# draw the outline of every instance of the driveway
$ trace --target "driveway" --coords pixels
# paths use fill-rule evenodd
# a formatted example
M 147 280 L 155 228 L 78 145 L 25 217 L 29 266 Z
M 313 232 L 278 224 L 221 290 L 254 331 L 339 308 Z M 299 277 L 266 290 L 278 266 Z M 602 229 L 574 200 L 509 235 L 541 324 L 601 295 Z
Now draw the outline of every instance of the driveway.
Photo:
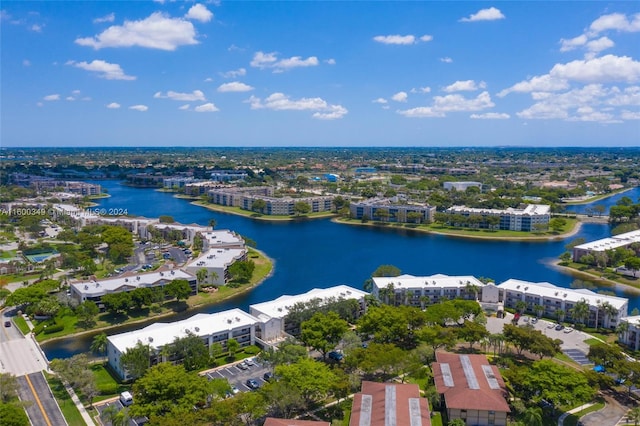
M 254 365 L 250 366 L 245 370 L 238 367 L 239 363 L 231 364 L 217 368 L 206 373 L 206 376 L 211 379 L 218 378 L 222 378 L 227 379 L 230 385 L 234 386 L 241 391 L 247 391 L 251 390 L 245 384 L 248 379 L 255 379 L 261 387 L 265 382 L 263 378 L 264 373 L 273 371 L 270 366 L 261 364 L 256 360 Z

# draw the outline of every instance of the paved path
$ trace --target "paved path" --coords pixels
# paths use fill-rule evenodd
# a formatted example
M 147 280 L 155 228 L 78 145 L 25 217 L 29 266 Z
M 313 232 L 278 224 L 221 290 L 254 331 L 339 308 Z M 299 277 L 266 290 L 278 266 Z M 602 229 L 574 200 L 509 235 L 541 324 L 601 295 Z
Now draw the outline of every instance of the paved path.
M 32 425 L 37 426 L 68 426 L 53 395 L 43 375 L 41 372 L 18 377 L 17 380 L 19 386 L 18 393 L 21 401 L 26 402 L 25 409 Z

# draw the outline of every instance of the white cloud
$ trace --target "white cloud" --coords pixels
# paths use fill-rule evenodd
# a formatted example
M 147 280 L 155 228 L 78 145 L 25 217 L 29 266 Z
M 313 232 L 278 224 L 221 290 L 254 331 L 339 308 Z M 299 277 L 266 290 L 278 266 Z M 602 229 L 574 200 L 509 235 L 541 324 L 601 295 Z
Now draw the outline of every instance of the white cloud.
M 125 21 L 122 26 L 112 26 L 95 37 L 77 38 L 74 43 L 84 46 L 88 46 L 97 49 L 108 47 L 130 47 L 135 46 L 172 51 L 180 46 L 197 44 L 195 28 L 191 22 L 180 18 L 171 18 L 160 12 L 156 12 L 146 18 L 138 21 Z
M 103 78 L 109 80 L 124 80 L 131 81 L 137 78 L 134 76 L 130 76 L 125 74 L 120 65 L 111 63 L 101 60 L 93 60 L 91 63 L 83 62 L 68 61 L 66 64 L 92 72 L 96 72 L 100 78 Z
M 236 70 L 231 70 L 220 74 L 225 78 L 235 78 L 246 75 L 246 69 L 244 68 L 240 68 Z
M 590 25 L 591 34 L 597 34 L 604 31 L 611 30 L 616 30 L 622 32 L 640 32 L 640 13 L 637 13 L 628 19 L 624 14 L 618 13 L 612 13 L 614 14 L 604 15 L 598 18 Z
M 373 37 L 374 41 L 385 44 L 402 45 L 409 45 L 415 43 L 415 35 L 404 35 L 406 36 L 398 35 L 390 35 L 384 36 L 381 35 Z
M 190 106 L 189 104 L 184 104 L 186 105 L 183 105 L 177 108 L 180 110 L 189 110 Z
M 113 102 L 106 105 L 106 108 L 111 109 L 118 109 L 122 106 L 119 103 Z
M 209 11 L 206 7 L 201 4 L 196 4 L 191 7 L 185 16 L 185 18 L 195 20 L 202 22 L 209 22 L 214 17 L 213 13 Z
M 137 111 L 144 112 L 148 110 L 148 108 L 146 105 L 142 105 L 138 104 L 139 105 L 134 105 L 129 107 L 129 109 L 135 110 Z
M 488 112 L 489 113 L 477 114 L 471 114 L 470 118 L 475 119 L 509 119 L 510 115 L 506 113 L 502 113 Z
M 583 46 L 587 43 L 588 37 L 584 34 L 580 35 L 571 39 L 561 39 L 561 47 L 559 51 L 564 52 L 573 50 L 578 47 Z
M 45 96 L 44 96 L 43 100 L 48 101 L 56 101 L 60 100 L 60 95 L 58 94 L 53 94 Z
M 434 96 L 434 108 L 439 111 L 447 112 L 452 111 L 476 111 L 495 106 L 488 92 L 484 91 L 477 96 L 476 98 L 468 99 L 458 94 L 442 96 Z
M 333 105 L 329 104 L 323 99 L 318 97 L 314 98 L 301 98 L 297 100 L 293 100 L 288 96 L 282 93 L 277 92 L 270 95 L 263 101 L 252 95 L 248 101 L 251 105 L 251 109 L 270 109 L 278 111 L 289 110 L 296 110 L 300 111 L 307 110 L 316 111 L 312 116 L 319 119 L 336 119 L 341 118 L 348 113 L 348 110 L 340 105 Z
M 463 22 L 488 21 L 504 19 L 505 17 L 500 10 L 494 7 L 486 9 L 482 9 L 466 18 L 462 18 L 458 21 Z
M 391 99 L 397 102 L 406 102 L 408 98 L 408 94 L 406 92 L 402 91 L 391 96 Z
M 169 91 L 165 94 L 161 92 L 157 92 L 154 94 L 154 98 L 165 98 L 177 101 L 204 101 L 206 100 L 205 96 L 203 92 L 199 90 L 195 90 L 190 93 L 183 93 L 179 92 Z
M 213 78 L 209 77 L 208 77 L 204 79 L 204 82 L 212 82 L 214 81 Z
M 230 83 L 225 83 L 219 86 L 217 89 L 218 92 L 245 92 L 249 91 L 254 90 L 254 87 L 241 82 L 228 82 Z
M 615 45 L 614 42 L 607 37 L 603 35 L 601 38 L 587 42 L 586 47 L 589 51 L 595 54 L 612 47 Z
M 438 117 L 443 117 L 446 115 L 442 112 L 436 110 L 431 107 L 419 107 L 406 110 L 398 110 L 397 113 L 410 118 L 417 118 Z
M 420 41 L 424 42 L 428 42 L 433 40 L 433 36 L 429 35 L 424 35 L 420 37 Z
M 612 97 L 606 102 L 610 105 L 617 106 L 640 106 L 640 86 L 632 86 L 625 89 L 621 92 L 617 87 L 612 88 Z
M 446 63 L 452 63 L 453 61 L 453 59 L 449 57 L 444 57 L 440 58 L 440 61 Z
M 569 85 L 566 79 L 556 78 L 547 74 L 540 76 L 536 76 L 524 81 L 518 83 L 508 88 L 501 91 L 496 95 L 499 97 L 503 97 L 512 92 L 524 93 L 533 92 L 542 92 L 557 91 L 567 89 Z
M 431 92 L 431 88 L 427 86 L 423 87 L 415 88 L 413 88 L 409 91 L 412 93 L 429 93 Z
M 201 105 L 194 108 L 194 111 L 199 112 L 216 112 L 220 110 L 212 103 L 207 103 L 202 105 Z
M 551 70 L 549 74 L 551 78 L 564 79 L 588 83 L 593 82 L 626 82 L 630 83 L 640 81 L 640 62 L 636 61 L 629 57 L 625 56 L 621 57 L 613 55 L 606 55 L 602 57 L 581 60 L 577 60 L 564 64 L 556 64 Z
M 42 30 L 43 26 L 38 24 L 33 24 L 30 28 L 31 31 L 38 32 L 38 33 L 42 32 Z
M 281 72 L 292 68 L 316 66 L 319 65 L 319 61 L 317 57 L 313 56 L 304 59 L 300 56 L 295 56 L 278 60 L 277 53 L 273 52 L 266 53 L 259 51 L 255 53 L 250 65 L 257 68 L 264 69 L 269 68 L 274 69 L 274 72 Z
M 76 98 L 72 96 L 68 96 L 64 99 L 67 101 L 75 101 L 76 99 Z
M 460 91 L 474 91 L 486 88 L 486 83 L 483 81 L 477 83 L 473 80 L 467 80 L 463 81 L 457 81 L 446 87 L 442 89 L 448 93 Z
M 623 110 L 621 113 L 620 117 L 625 120 L 640 120 L 640 111 L 633 111 Z
M 386 104 L 389 102 L 386 99 L 382 98 L 378 98 L 372 101 L 374 103 L 382 104 Z
M 93 23 L 99 23 L 110 22 L 114 22 L 115 18 L 115 14 L 113 13 L 111 13 L 102 17 L 96 18 L 93 21 Z
M 326 63 L 330 65 L 335 65 L 336 63 L 335 59 L 331 58 L 328 59 L 323 61 Z

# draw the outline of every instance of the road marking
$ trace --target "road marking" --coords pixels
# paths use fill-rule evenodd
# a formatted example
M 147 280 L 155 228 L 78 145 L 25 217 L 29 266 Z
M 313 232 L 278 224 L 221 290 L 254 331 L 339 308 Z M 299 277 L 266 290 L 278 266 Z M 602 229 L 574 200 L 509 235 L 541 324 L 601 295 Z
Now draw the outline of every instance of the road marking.
M 36 400 L 36 402 L 39 407 L 48 426 L 52 426 L 52 425 L 48 417 L 33 385 L 28 375 L 24 375 L 30 388 Z

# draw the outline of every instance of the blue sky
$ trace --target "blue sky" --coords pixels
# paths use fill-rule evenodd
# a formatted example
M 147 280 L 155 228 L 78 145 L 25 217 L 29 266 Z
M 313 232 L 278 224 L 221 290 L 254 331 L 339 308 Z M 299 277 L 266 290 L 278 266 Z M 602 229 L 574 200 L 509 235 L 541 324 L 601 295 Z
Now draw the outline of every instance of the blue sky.
M 290 1 L 234 2 L 122 1 L 2 1 L 1 8 L 0 144 L 5 147 L 131 146 L 640 146 L 640 2 L 565 1 L 561 2 L 384 2 Z

